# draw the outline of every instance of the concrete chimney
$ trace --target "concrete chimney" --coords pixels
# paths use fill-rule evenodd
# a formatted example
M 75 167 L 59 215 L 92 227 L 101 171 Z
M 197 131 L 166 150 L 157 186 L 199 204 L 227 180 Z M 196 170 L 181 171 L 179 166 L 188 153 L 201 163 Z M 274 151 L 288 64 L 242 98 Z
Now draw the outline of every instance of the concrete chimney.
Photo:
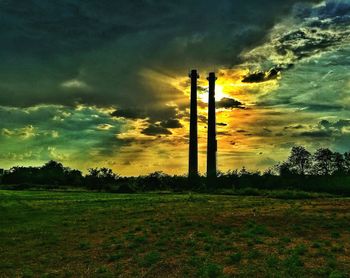
M 198 128 L 197 124 L 198 120 L 197 109 L 197 81 L 199 77 L 197 70 L 192 70 L 189 76 L 191 79 L 191 93 L 190 116 L 190 132 L 189 155 L 189 178 L 196 178 L 198 175 Z
M 217 174 L 217 167 L 216 163 L 217 157 L 217 151 L 216 128 L 216 118 L 215 95 L 215 83 L 217 79 L 214 72 L 211 72 L 208 77 L 209 85 L 209 91 L 208 114 L 208 126 L 207 149 L 207 174 L 208 180 L 212 180 L 216 178 Z

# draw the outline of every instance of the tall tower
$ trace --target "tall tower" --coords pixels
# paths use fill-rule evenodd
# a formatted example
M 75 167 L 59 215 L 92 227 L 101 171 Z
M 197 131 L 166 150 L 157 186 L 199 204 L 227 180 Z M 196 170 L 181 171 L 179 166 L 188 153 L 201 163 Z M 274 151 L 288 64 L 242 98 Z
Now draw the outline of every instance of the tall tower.
M 209 85 L 209 91 L 208 114 L 208 126 L 207 149 L 207 176 L 209 180 L 215 179 L 217 174 L 216 163 L 217 146 L 216 133 L 216 118 L 215 95 L 215 83 L 217 79 L 214 72 L 210 72 L 208 77 Z
M 190 133 L 189 156 L 189 178 L 196 178 L 198 175 L 198 129 L 197 124 L 198 120 L 197 111 L 197 81 L 199 77 L 197 70 L 192 70 L 189 76 L 191 79 L 191 93 L 190 116 Z

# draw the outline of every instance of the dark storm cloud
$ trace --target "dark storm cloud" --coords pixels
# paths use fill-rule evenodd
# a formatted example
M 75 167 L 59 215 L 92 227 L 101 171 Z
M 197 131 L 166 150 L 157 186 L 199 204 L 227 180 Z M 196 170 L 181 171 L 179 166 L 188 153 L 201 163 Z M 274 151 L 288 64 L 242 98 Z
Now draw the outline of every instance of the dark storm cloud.
M 345 108 L 341 105 L 335 104 L 310 104 L 312 105 L 305 103 L 296 103 L 295 105 L 300 107 L 301 106 L 305 105 L 307 111 L 316 112 L 334 111 L 339 111 L 344 109 Z
M 329 138 L 333 136 L 332 132 L 326 131 L 304 131 L 306 132 L 301 132 L 298 136 L 302 137 L 319 138 Z
M 317 126 L 311 127 L 313 129 L 309 130 L 308 131 L 306 126 L 301 127 L 306 130 L 292 135 L 295 137 L 299 137 L 320 138 L 329 138 L 336 139 L 347 138 L 348 134 L 342 129 L 346 128 L 350 128 L 350 120 L 343 119 L 339 119 L 339 120 L 333 122 L 326 120 L 321 120 Z M 298 129 L 300 128 L 296 129 L 294 130 L 300 130 Z
M 140 109 L 136 108 L 132 109 L 119 109 L 111 113 L 112 118 L 113 117 L 120 118 L 133 119 L 131 120 L 142 119 L 147 119 L 149 122 L 154 123 L 160 120 L 164 122 L 170 119 L 173 119 L 177 117 L 177 110 L 175 107 L 171 106 L 163 106 L 165 107 L 160 107 L 156 109 Z
M 160 124 L 161 127 L 166 128 L 173 129 L 182 128 L 183 126 L 178 119 L 170 119 L 168 120 L 162 121 Z
M 218 123 L 215 125 L 220 126 L 224 127 L 229 125 L 225 123 Z
M 243 104 L 239 101 L 235 99 L 231 98 L 228 98 L 226 97 L 216 102 L 216 106 L 217 108 L 232 109 L 236 108 L 243 109 L 245 108 Z
M 285 55 L 291 52 L 294 55 L 296 60 L 299 60 L 321 52 L 331 48 L 337 46 L 347 38 L 349 38 L 349 32 L 346 31 L 350 21 L 350 2 L 332 0 L 328 0 L 325 4 L 317 8 L 304 7 L 298 11 L 299 13 L 298 17 L 306 22 L 303 26 L 296 30 L 294 30 L 281 37 L 275 47 L 277 52 L 282 55 Z
M 342 41 L 342 37 L 335 33 L 324 32 L 322 29 L 314 29 L 310 26 L 309 29 L 299 30 L 294 31 L 288 34 L 281 38 L 276 46 L 277 53 L 283 56 L 291 52 L 294 56 L 296 60 L 300 60 L 321 52 L 331 47 L 336 45 Z
M 267 71 L 259 71 L 251 73 L 243 77 L 242 82 L 247 83 L 256 83 L 265 82 L 271 80 L 277 79 L 279 75 L 279 73 L 285 70 L 292 68 L 295 65 L 291 64 L 286 65 L 276 66 Z
M 332 129 L 341 130 L 341 129 L 346 127 L 350 127 L 350 120 L 347 120 L 341 119 L 335 122 L 332 122 L 325 120 L 320 121 L 319 126 L 322 128 L 328 129 Z
M 289 91 L 290 95 L 285 95 L 283 90 L 280 95 L 274 98 L 266 99 L 257 103 L 257 106 L 265 107 L 268 106 L 289 105 L 288 106 L 296 109 L 300 109 L 303 111 L 308 112 L 317 113 L 336 112 L 344 110 L 346 107 L 340 104 L 320 103 L 310 104 L 311 99 L 306 99 L 303 102 L 295 101 L 294 102 L 295 96 L 294 92 L 290 92 Z M 310 89 L 309 92 L 315 90 L 314 87 L 311 91 Z M 307 93 L 309 91 L 303 91 L 303 93 Z M 316 101 L 315 99 L 311 101 Z
M 125 110 L 131 107 L 137 111 L 148 106 L 144 116 L 162 121 L 162 116 L 154 112 L 166 103 L 183 98 L 182 92 L 167 85 L 155 87 L 153 83 L 159 84 L 159 80 L 149 81 L 142 73 L 143 69 L 153 69 L 162 76 L 169 76 L 180 73 L 186 74 L 189 68 L 196 67 L 207 68 L 216 65 L 233 65 L 239 62 L 237 58 L 241 51 L 261 43 L 272 26 L 288 12 L 296 1 L 292 0 L 282 1 L 278 0 L 268 1 L 262 5 L 260 1 L 239 1 L 220 0 L 215 2 L 209 1 L 188 1 L 182 0 L 174 2 L 155 0 L 120 1 L 64 0 L 59 2 L 32 0 L 26 1 L 0 1 L 1 46 L 0 57 L 2 62 L 0 66 L 0 105 L 26 107 L 38 104 L 58 104 L 74 106 L 78 103 L 101 106 L 114 106 Z
M 284 127 L 284 130 L 293 130 L 304 129 L 305 127 L 304 125 L 298 124 L 296 125 L 288 126 Z
M 325 113 L 327 117 L 331 113 L 340 113 L 339 117 L 345 117 L 341 114 L 345 114 L 348 109 L 346 89 L 348 85 L 348 76 L 344 62 L 349 60 L 349 51 L 348 47 L 345 43 L 343 48 L 335 51 L 325 53 L 319 57 L 302 62 L 293 70 L 284 74 L 275 95 L 271 95 L 260 97 L 257 105 L 264 107 L 276 107 L 281 106 L 291 108 L 301 113 Z
M 334 128 L 341 129 L 345 127 L 350 127 L 350 120 L 340 120 L 336 122 L 333 125 Z
M 243 130 L 238 130 L 235 132 L 240 133 L 247 133 L 249 131 Z
M 143 129 L 141 133 L 148 136 L 152 136 L 167 135 L 171 135 L 172 133 L 172 132 L 168 130 L 168 129 L 156 124 L 150 124 L 147 128 Z
M 333 125 L 327 120 L 322 120 L 319 124 L 320 126 L 326 128 L 327 129 L 331 127 Z
M 343 0 L 326 0 L 323 4 L 316 6 L 305 5 L 301 4 L 294 7 L 293 12 L 293 25 L 289 25 L 289 21 L 283 22 L 280 27 L 281 32 L 277 29 L 272 32 L 270 41 L 264 43 L 262 47 L 244 56 L 250 65 L 252 73 L 247 75 L 243 80 L 245 82 L 262 82 L 274 79 L 279 76 L 274 70 L 272 75 L 264 71 L 277 63 L 282 69 L 277 69 L 278 73 L 296 67 L 298 71 L 300 65 L 311 61 L 315 61 L 315 69 L 321 66 L 316 64 L 318 59 L 324 54 L 344 48 L 350 39 L 350 33 L 348 29 L 350 22 L 350 2 Z M 346 66 L 344 59 L 339 59 L 329 58 L 326 66 Z M 314 80 L 315 86 L 324 79 L 328 79 L 339 73 L 335 73 L 331 72 L 319 77 L 319 80 Z M 280 98 L 280 104 L 287 100 Z M 281 76 L 285 77 L 286 73 Z
M 143 112 L 145 111 L 141 111 L 137 109 L 119 109 L 111 113 L 111 116 L 119 118 L 134 119 L 142 119 L 146 118 L 146 113 Z
M 321 19 L 336 18 L 340 19 L 345 17 L 345 18 L 349 16 L 350 12 L 350 3 L 346 0 L 329 0 L 323 5 L 319 6 L 316 10 L 317 11 L 310 9 L 303 9 L 299 11 L 300 16 L 303 17 L 313 17 L 316 15 Z
M 171 16 L 172 5 L 165 3 L 159 3 L 155 5 L 148 1 L 102 1 L 86 0 L 82 1 L 78 0 L 65 0 L 58 2 L 35 0 L 30 0 L 26 1 L 1 1 L 1 10 L 2 26 L 3 30 L 11 29 L 12 33 L 8 32 L 5 35 L 3 47 L 10 51 L 16 51 L 20 50 L 41 56 L 43 51 L 48 55 L 50 51 L 61 52 L 78 51 L 85 50 L 118 38 L 124 35 L 144 30 L 161 27 L 161 21 L 167 13 Z M 17 45 L 15 49 L 8 38 L 25 43 Z M 150 18 L 150 15 L 159 13 L 157 18 Z
M 242 80 L 242 82 L 247 83 L 258 83 L 268 81 L 277 78 L 279 71 L 274 69 L 273 70 L 266 72 L 261 71 L 255 72 L 245 76 L 244 77 Z

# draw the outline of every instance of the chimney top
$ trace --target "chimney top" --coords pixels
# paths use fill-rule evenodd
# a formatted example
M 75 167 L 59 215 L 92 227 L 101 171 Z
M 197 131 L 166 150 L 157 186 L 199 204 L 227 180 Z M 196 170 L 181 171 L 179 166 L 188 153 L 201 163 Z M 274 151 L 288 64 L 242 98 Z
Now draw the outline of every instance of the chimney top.
M 189 75 L 189 77 L 199 78 L 199 76 L 197 72 L 198 71 L 194 69 L 193 71 L 192 69 Z
M 210 76 L 206 79 L 211 80 L 213 80 L 211 79 L 217 80 L 217 77 L 215 76 L 215 72 L 210 72 L 209 75 Z

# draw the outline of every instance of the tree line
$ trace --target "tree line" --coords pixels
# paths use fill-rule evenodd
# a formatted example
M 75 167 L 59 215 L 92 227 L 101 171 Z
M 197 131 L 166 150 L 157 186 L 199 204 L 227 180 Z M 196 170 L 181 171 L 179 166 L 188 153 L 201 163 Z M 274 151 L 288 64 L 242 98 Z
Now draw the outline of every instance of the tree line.
M 0 176 L 1 187 L 11 189 L 21 189 L 38 188 L 51 189 L 63 187 L 75 187 L 98 191 L 125 193 L 152 191 L 215 191 L 221 189 L 236 189 L 247 188 L 270 189 L 298 189 L 307 191 L 324 192 L 346 195 L 350 195 L 350 152 L 343 153 L 333 152 L 327 148 L 320 148 L 312 154 L 304 146 L 296 146 L 291 149 L 288 159 L 263 172 L 257 171 L 249 171 L 244 167 L 240 170 L 233 170 L 223 173 L 218 173 L 215 183 L 207 184 L 206 176 L 200 176 L 196 179 L 189 181 L 187 176 L 168 175 L 162 172 L 155 172 L 150 174 L 136 177 L 123 177 L 115 173 L 110 168 L 90 168 L 85 176 L 81 171 L 63 166 L 61 162 L 51 161 L 40 167 L 24 167 L 16 166 L 5 172 Z
M 327 148 L 321 148 L 317 150 L 314 154 L 311 154 L 305 147 L 301 146 L 296 146 L 291 149 L 290 155 L 286 162 L 281 163 L 276 166 L 277 171 L 281 176 L 296 175 L 326 176 L 332 175 L 341 176 L 346 176 L 350 174 L 350 152 L 345 152 L 344 154 L 337 152 L 333 152 Z

